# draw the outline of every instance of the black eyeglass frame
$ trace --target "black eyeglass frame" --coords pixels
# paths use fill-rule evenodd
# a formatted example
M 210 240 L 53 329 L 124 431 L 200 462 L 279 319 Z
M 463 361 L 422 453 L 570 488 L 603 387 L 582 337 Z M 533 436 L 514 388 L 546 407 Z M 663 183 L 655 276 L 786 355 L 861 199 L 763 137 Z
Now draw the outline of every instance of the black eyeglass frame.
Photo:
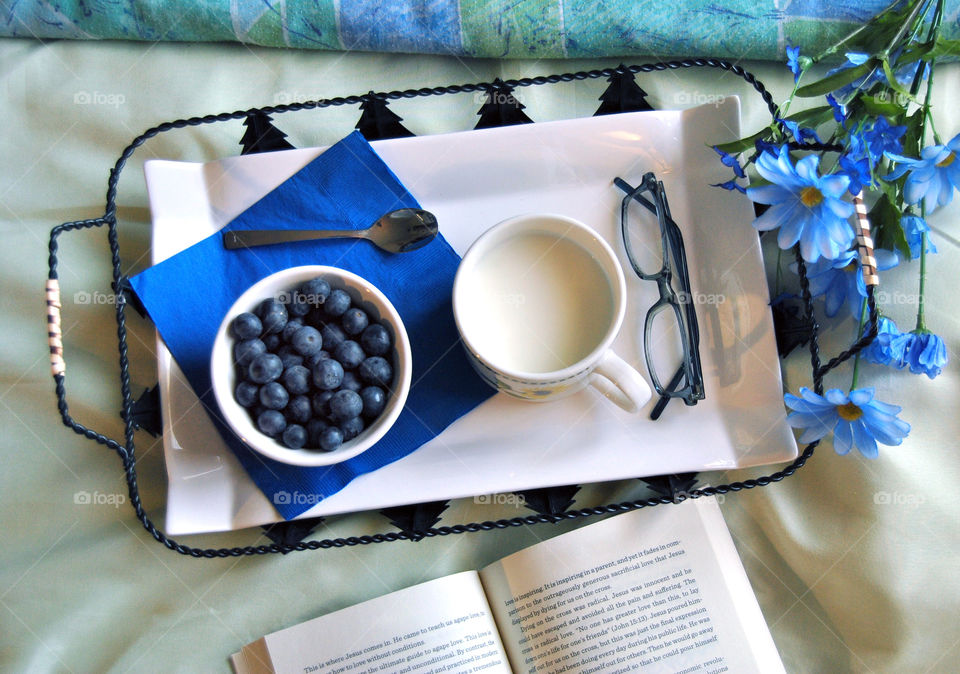
M 627 193 L 621 203 L 621 232 L 627 257 L 633 270 L 642 280 L 656 281 L 660 297 L 647 312 L 644 327 L 644 354 L 649 375 L 660 399 L 649 417 L 658 419 L 670 398 L 680 398 L 690 407 L 705 397 L 699 346 L 699 327 L 694 306 L 684 245 L 681 231 L 672 218 L 663 183 L 651 172 L 647 172 L 638 187 L 633 187 L 619 177 L 614 180 L 616 186 Z M 650 339 L 652 324 L 658 314 L 669 307 L 674 311 L 680 331 L 683 356 L 680 366 L 666 387 L 661 382 L 653 363 Z M 662 266 L 655 272 L 642 269 L 634 254 L 628 230 L 629 226 L 628 207 L 633 199 L 657 216 L 661 236 Z M 675 273 L 684 299 L 679 298 L 672 285 Z M 653 201 L 645 196 L 648 191 Z

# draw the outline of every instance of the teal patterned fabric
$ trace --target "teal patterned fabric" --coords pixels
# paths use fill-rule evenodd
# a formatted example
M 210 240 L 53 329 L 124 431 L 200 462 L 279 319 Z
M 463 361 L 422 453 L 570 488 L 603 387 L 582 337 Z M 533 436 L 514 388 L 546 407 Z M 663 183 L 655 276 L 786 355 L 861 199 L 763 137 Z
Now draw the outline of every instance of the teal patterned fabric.
M 0 0 L 0 35 L 39 38 L 158 40 L 195 42 L 228 41 L 275 47 L 460 55 L 470 57 L 521 58 L 651 57 L 710 56 L 734 59 L 782 60 L 786 44 L 800 45 L 807 54 L 819 51 L 889 4 L 889 0 L 670 0 L 329 0 Z M 947 37 L 958 37 L 958 0 L 949 0 L 944 25 Z

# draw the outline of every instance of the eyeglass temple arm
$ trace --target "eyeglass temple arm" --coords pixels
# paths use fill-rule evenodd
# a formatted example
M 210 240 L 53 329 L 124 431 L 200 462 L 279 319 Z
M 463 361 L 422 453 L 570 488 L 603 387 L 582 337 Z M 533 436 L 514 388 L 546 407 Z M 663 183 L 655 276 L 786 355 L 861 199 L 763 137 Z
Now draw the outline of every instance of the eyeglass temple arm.
M 667 233 L 670 237 L 675 249 L 678 245 L 679 226 L 673 220 L 670 211 L 669 205 L 664 194 L 665 213 L 663 214 L 668 227 Z M 633 199 L 639 203 L 655 215 L 659 215 L 656 206 L 644 196 L 640 194 L 634 194 Z M 619 177 L 614 177 L 614 184 L 620 189 L 628 194 L 632 193 L 637 189 Z M 678 264 L 681 261 L 677 260 Z
M 654 421 L 659 419 L 671 399 L 669 395 L 662 394 L 656 404 L 650 413 L 649 418 Z M 674 391 L 680 383 L 684 375 L 684 366 L 682 363 L 673 377 L 666 387 L 666 391 Z

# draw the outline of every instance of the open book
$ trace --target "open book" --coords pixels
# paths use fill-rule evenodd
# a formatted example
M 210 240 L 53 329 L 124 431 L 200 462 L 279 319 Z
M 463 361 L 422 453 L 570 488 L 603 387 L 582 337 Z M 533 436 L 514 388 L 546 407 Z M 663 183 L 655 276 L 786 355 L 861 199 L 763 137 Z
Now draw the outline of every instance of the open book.
M 701 498 L 680 503 L 621 514 L 521 550 L 480 570 L 454 574 L 385 595 L 272 634 L 246 646 L 231 658 L 237 674 L 269 672 L 337 674 L 343 672 L 404 674 L 538 672 L 737 672 L 784 672 L 780 659 L 715 499 Z

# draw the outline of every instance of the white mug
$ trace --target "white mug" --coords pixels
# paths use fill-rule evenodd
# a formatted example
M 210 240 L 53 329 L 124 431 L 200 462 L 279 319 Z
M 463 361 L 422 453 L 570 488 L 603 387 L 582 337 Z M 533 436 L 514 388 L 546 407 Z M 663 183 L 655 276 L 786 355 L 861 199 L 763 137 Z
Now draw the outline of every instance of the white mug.
M 611 246 L 588 226 L 566 216 L 551 214 L 533 214 L 516 216 L 493 226 L 477 239 L 462 258 L 453 285 L 453 315 L 472 366 L 491 386 L 512 396 L 533 401 L 555 400 L 592 385 L 627 412 L 637 412 L 652 396 L 643 376 L 610 349 L 623 323 L 626 305 L 626 287 L 623 271 Z

